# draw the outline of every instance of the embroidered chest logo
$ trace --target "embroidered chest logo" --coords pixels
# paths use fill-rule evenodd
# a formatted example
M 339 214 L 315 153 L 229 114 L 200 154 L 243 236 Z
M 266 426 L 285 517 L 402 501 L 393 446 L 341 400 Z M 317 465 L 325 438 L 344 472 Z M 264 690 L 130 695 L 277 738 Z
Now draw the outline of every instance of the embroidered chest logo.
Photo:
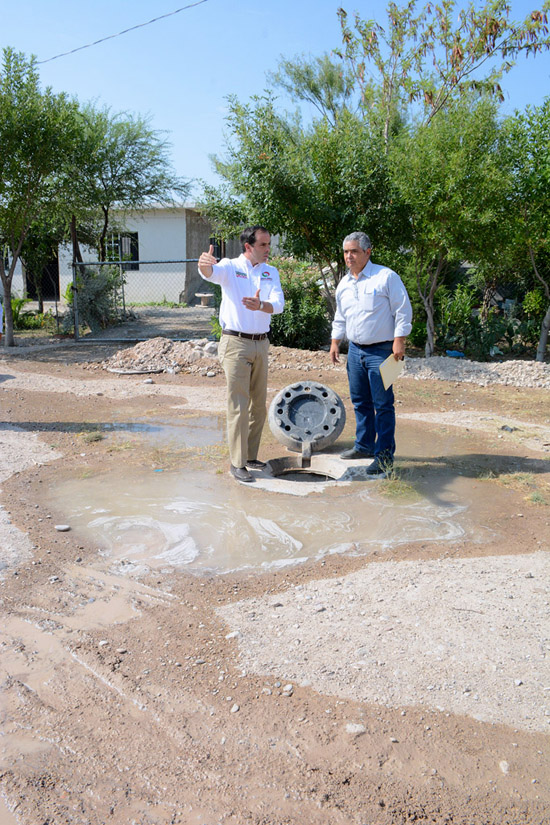
M 271 280 L 271 275 L 269 271 L 263 271 L 261 274 L 261 278 L 263 279 L 267 279 Z
M 237 270 L 235 270 L 236 276 L 238 278 L 243 278 L 247 279 L 248 277 L 247 273 Z

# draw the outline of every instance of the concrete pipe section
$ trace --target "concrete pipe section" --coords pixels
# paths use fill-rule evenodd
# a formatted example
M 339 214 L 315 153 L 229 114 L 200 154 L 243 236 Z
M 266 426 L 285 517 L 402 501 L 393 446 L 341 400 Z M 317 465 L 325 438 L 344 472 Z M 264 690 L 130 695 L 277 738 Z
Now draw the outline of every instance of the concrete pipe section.
M 322 384 L 314 382 L 300 382 L 285 387 L 273 400 L 270 406 L 268 417 L 271 430 L 278 441 L 291 450 L 301 452 L 303 459 L 310 459 L 312 451 L 319 451 L 333 444 L 342 432 L 345 424 L 346 414 L 343 402 L 335 392 Z
M 323 489 L 328 485 L 365 478 L 364 469 L 355 462 L 353 467 L 335 455 L 320 452 L 336 442 L 343 430 L 346 419 L 345 407 L 339 396 L 330 388 L 320 383 L 304 381 L 287 386 L 276 395 L 269 408 L 268 419 L 271 430 L 277 440 L 289 450 L 300 454 L 270 460 L 265 470 L 254 474 L 257 487 L 276 492 L 283 492 L 303 495 Z

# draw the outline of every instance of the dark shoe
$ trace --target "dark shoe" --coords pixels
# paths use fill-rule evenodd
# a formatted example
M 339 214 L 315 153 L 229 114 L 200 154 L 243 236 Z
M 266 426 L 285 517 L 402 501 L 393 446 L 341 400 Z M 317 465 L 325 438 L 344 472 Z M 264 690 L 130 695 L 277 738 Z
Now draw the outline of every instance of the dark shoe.
M 372 458 L 374 453 L 365 452 L 358 450 L 353 447 L 349 449 L 345 450 L 340 454 L 340 458 L 345 459 L 349 459 Z
M 388 459 L 384 460 L 377 457 L 366 470 L 366 474 L 371 477 L 383 479 L 387 477 L 391 472 L 393 468 L 393 461 Z
M 236 480 L 243 482 L 253 482 L 254 480 L 253 476 L 249 472 L 246 467 L 237 468 L 230 464 L 230 471 Z
M 248 460 L 246 463 L 247 467 L 250 468 L 260 470 L 264 469 L 267 465 L 266 462 L 256 459 L 252 460 Z

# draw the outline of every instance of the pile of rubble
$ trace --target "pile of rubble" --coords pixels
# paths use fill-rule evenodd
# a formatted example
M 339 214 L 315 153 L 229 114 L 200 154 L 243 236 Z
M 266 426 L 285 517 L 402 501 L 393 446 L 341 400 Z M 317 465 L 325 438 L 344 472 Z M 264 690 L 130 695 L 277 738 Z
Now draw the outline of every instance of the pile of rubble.
M 147 341 L 138 343 L 132 348 L 120 350 L 109 358 L 102 362 L 101 366 L 108 371 L 119 374 L 184 373 L 203 375 L 210 377 L 217 375 L 222 371 L 217 355 L 217 342 L 201 339 L 183 342 L 175 341 L 166 338 L 158 337 Z
M 217 357 L 218 343 L 205 338 L 182 342 L 159 337 L 119 351 L 100 365 L 103 369 L 120 374 L 165 373 L 188 373 L 212 377 L 223 372 Z M 475 383 L 482 386 L 497 384 L 550 389 L 550 364 L 531 361 L 509 361 L 485 363 L 449 357 L 435 356 L 431 358 L 406 358 L 403 375 L 417 380 L 444 380 Z M 346 357 L 342 354 L 339 365 L 333 367 L 328 350 L 311 351 L 271 346 L 269 360 L 270 369 L 308 371 L 345 370 Z

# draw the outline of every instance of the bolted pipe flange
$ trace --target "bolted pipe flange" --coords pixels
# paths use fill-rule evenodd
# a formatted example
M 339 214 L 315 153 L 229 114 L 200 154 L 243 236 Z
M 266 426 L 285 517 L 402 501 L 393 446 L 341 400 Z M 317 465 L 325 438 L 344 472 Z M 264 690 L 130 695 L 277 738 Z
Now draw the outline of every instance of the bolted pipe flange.
M 287 386 L 276 395 L 269 408 L 268 419 L 271 430 L 277 440 L 291 450 L 304 452 L 311 444 L 311 450 L 318 451 L 334 443 L 342 432 L 345 425 L 346 415 L 344 404 L 340 398 L 333 390 L 319 383 L 304 381 Z

